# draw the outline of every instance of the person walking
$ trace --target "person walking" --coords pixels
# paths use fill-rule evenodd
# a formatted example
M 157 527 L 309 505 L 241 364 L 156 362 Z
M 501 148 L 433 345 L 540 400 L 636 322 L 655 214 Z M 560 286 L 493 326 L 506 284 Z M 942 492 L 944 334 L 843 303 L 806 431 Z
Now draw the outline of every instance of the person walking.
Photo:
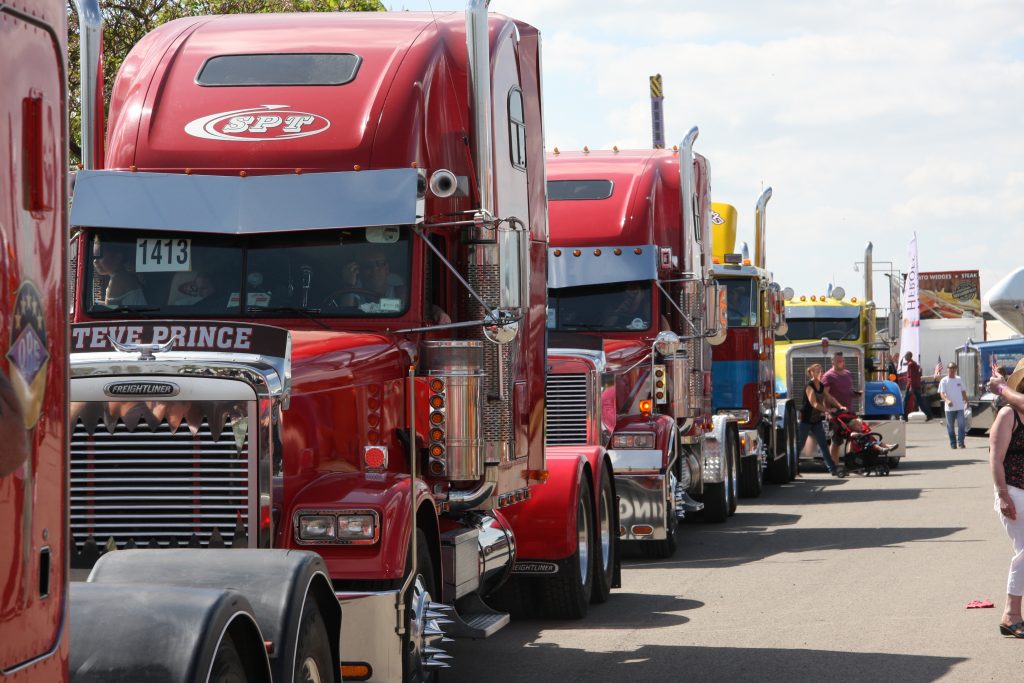
M 946 424 L 951 449 L 966 448 L 965 443 L 966 428 L 965 413 L 967 394 L 962 381 L 957 374 L 957 364 L 951 361 L 947 367 L 947 376 L 940 381 L 938 389 L 944 403 Z M 957 429 L 954 429 L 954 422 Z
M 822 365 L 815 363 L 808 367 L 806 372 L 809 379 L 804 392 L 804 401 L 800 408 L 798 430 L 798 449 L 802 450 L 809 435 L 813 436 L 820 449 L 822 459 L 828 472 L 833 476 L 846 477 L 845 467 L 840 463 L 835 463 L 831 456 L 824 428 L 824 414 L 828 409 L 829 405 L 821 379 L 822 371 Z
M 852 374 L 845 368 L 845 359 L 841 350 L 833 353 L 832 366 L 822 377 L 827 405 L 841 411 L 851 411 L 854 397 L 863 393 L 854 389 Z M 841 463 L 841 452 L 844 439 L 836 434 L 833 437 L 829 452 L 834 463 Z
M 932 419 L 931 412 L 924 399 L 921 387 L 922 371 L 921 367 L 913 358 L 913 353 L 909 351 L 905 354 L 904 362 L 907 374 L 907 386 L 903 397 L 904 407 L 904 419 L 906 420 L 909 415 L 909 398 L 913 394 L 918 410 L 925 414 L 926 422 Z
M 1013 552 L 1008 575 L 1006 600 L 999 628 L 1001 634 L 1024 639 L 1024 619 L 1021 612 L 1021 604 L 1024 593 L 1024 392 L 1024 358 L 1006 381 L 1000 376 L 994 376 L 990 382 L 990 390 L 1001 395 L 1008 404 L 999 410 L 990 429 L 989 446 L 990 467 L 995 489 L 995 509 L 1011 541 Z

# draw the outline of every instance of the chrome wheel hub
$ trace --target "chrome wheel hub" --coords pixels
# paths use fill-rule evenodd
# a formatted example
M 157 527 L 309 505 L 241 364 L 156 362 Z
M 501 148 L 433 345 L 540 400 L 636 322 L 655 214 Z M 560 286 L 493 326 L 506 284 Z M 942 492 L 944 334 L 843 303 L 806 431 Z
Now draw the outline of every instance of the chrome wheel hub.
M 578 504 L 577 517 L 577 541 L 579 553 L 579 568 L 581 584 L 585 585 L 589 578 L 589 543 L 590 539 L 588 517 L 586 506 L 583 500 L 580 500 Z
M 413 586 L 410 604 L 411 613 L 407 638 L 410 662 L 410 680 L 419 682 L 429 680 L 433 672 L 440 669 L 449 668 L 448 660 L 453 658 L 438 646 L 449 639 L 445 638 L 443 626 L 453 622 L 445 616 L 453 609 L 449 605 L 433 602 L 423 583 L 422 577 L 418 576 Z
M 599 538 L 601 547 L 602 567 L 603 572 L 607 572 L 609 566 L 611 561 L 611 522 L 610 505 L 607 492 L 602 487 L 599 510 Z

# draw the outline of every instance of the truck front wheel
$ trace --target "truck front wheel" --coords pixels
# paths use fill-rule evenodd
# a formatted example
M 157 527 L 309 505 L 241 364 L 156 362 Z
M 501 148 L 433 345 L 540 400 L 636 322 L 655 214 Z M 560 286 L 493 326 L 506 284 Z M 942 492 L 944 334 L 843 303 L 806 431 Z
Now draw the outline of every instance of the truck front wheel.
M 611 590 L 615 568 L 615 560 L 617 549 L 618 530 L 615 521 L 615 508 L 616 502 L 609 472 L 604 470 L 601 476 L 601 484 L 598 490 L 596 541 L 595 545 L 596 557 L 594 575 L 595 579 L 591 599 L 595 603 L 607 602 Z
M 303 607 L 302 618 L 299 634 L 293 680 L 297 683 L 325 683 L 333 680 L 331 647 L 328 639 L 326 626 L 315 599 L 311 594 L 307 594 Z
M 579 619 L 586 616 L 593 589 L 594 567 L 594 526 L 592 518 L 594 508 L 588 483 L 585 479 L 580 482 L 576 513 L 576 550 L 568 562 L 565 574 L 541 581 L 541 601 L 544 612 L 551 618 L 562 619 Z
M 403 681 L 410 683 L 427 683 L 437 680 L 437 669 L 447 668 L 447 664 L 433 655 L 441 653 L 436 646 L 442 636 L 428 613 L 432 606 L 432 596 L 437 595 L 435 577 L 427 540 L 423 530 L 416 529 L 416 549 L 417 575 L 406 596 L 405 617 L 405 634 L 402 641 L 403 651 Z

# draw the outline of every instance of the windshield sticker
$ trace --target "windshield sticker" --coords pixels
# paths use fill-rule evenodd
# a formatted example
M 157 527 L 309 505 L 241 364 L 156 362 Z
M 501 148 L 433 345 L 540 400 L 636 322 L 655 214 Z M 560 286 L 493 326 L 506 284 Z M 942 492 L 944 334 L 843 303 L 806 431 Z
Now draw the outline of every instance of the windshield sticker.
M 397 298 L 382 298 L 379 302 L 379 310 L 382 312 L 400 312 L 402 307 L 402 300 Z
M 178 238 L 178 239 L 137 238 L 135 272 L 187 272 L 191 270 L 191 239 Z
M 400 235 L 400 230 L 399 226 L 373 226 L 366 229 L 366 238 L 367 242 L 379 244 L 388 244 L 398 242 Z
M 285 140 L 310 136 L 322 133 L 330 128 L 331 122 L 323 116 L 301 111 L 293 110 L 287 105 L 278 105 L 274 104 L 218 113 L 196 119 L 184 126 L 187 134 L 203 139 L 233 141 L 266 141 Z
M 261 292 L 249 292 L 247 295 L 247 306 L 252 307 L 265 307 L 269 306 L 271 298 L 269 293 Z M 227 308 L 238 308 L 240 301 L 240 292 L 233 292 L 229 297 Z
M 647 324 L 640 318 L 634 318 L 628 325 L 629 329 L 636 330 L 643 330 L 647 328 Z

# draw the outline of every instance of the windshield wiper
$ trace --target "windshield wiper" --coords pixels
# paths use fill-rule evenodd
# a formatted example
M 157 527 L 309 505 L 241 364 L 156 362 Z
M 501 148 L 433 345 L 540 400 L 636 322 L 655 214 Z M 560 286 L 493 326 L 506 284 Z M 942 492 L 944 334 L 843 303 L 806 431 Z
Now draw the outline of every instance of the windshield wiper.
M 315 322 L 323 329 L 331 329 L 322 321 L 315 315 L 320 313 L 321 309 L 314 309 L 291 306 L 286 306 L 266 307 L 249 305 L 246 310 L 251 313 L 255 312 L 278 313 L 295 313 Z

